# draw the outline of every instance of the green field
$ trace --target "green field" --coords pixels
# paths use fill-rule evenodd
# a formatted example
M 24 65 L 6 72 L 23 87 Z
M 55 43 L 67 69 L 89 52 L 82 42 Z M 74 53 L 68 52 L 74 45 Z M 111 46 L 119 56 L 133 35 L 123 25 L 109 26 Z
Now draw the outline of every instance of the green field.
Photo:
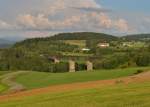
M 68 73 L 52 73 L 36 72 L 30 72 L 25 74 L 19 75 L 16 78 L 16 82 L 17 82 L 24 85 L 27 89 L 31 89 L 35 88 L 44 87 L 52 85 L 56 85 L 69 83 L 82 82 L 92 81 L 99 80 L 111 79 L 121 77 L 132 75 L 139 69 L 148 69 L 146 68 L 128 68 L 126 69 L 107 70 L 102 70 L 91 72 L 84 72 Z
M 85 47 L 86 45 L 86 40 L 64 40 L 65 43 L 72 45 L 76 45 L 80 47 L 81 48 Z
M 18 97 L 9 99 L 4 101 L 0 101 L 0 107 L 150 107 L 150 101 L 149 103 L 150 97 L 150 81 L 146 81 L 142 83 L 131 83 L 127 85 L 123 83 L 116 84 L 110 87 L 111 86 L 97 86 L 97 88 L 77 89 L 63 92 L 51 92 L 31 95 L 31 96 Z M 140 69 L 143 70 L 147 70 L 150 68 L 148 67 L 141 68 L 135 67 L 137 68 L 118 69 L 110 70 L 100 70 L 92 72 L 87 72 L 65 73 L 54 73 L 34 72 L 30 72 L 19 74 L 16 78 L 16 82 L 18 82 L 24 85 L 28 89 L 44 87 L 52 85 L 55 85 L 69 83 L 82 82 L 100 80 L 112 79 L 115 78 L 133 75 Z M 4 86 L 0 84 L 0 90 L 4 90 Z
M 5 74 L 10 73 L 10 71 L 0 71 L 0 76 L 1 76 Z
M 16 99 L 12 100 L 4 101 L 5 102 L 0 102 L 0 107 L 150 107 L 150 82 L 146 82 L 148 83 L 140 83 L 125 85 L 119 84 L 121 85 L 116 85 L 111 87 L 107 87 L 91 89 L 78 90 L 74 91 L 59 93 L 52 93 L 50 92 L 45 94 L 39 95 L 30 96 Z
M 3 89 L 3 85 L 0 84 L 0 93 Z
M 84 57 L 93 56 L 93 54 L 80 53 L 68 52 L 63 52 L 61 53 L 65 56 L 75 56 Z
M 0 84 L 0 93 L 6 89 L 6 87 L 2 84 Z
M 8 86 L 1 83 L 1 80 L 2 76 L 8 73 L 10 73 L 10 71 L 0 71 L 0 93 L 1 93 L 8 89 Z

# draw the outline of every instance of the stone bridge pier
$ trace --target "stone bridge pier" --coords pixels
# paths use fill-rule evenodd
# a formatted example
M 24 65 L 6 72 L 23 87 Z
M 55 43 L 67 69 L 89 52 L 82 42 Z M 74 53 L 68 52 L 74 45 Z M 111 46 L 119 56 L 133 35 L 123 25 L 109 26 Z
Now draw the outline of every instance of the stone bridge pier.
M 75 68 L 76 70 L 75 64 L 76 66 L 75 61 L 71 60 L 69 60 L 69 72 L 76 72 L 76 71 Z
M 93 69 L 93 63 L 91 61 L 87 61 L 86 64 L 87 67 L 87 71 L 92 71 Z
M 69 60 L 69 72 L 76 72 L 76 65 L 75 61 L 71 60 Z M 89 71 L 92 71 L 93 69 L 93 63 L 91 61 L 87 61 L 86 63 L 86 67 L 87 69 L 85 70 Z

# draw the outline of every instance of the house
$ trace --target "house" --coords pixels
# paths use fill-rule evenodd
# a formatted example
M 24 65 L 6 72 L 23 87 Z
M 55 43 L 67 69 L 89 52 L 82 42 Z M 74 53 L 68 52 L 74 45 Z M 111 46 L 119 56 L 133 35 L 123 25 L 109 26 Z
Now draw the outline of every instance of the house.
M 90 51 L 90 49 L 88 48 L 82 48 L 82 51 Z
M 135 44 L 132 42 L 124 42 L 123 45 L 125 47 L 131 47 Z
M 110 44 L 108 43 L 99 43 L 97 46 L 101 48 L 111 47 L 110 46 Z

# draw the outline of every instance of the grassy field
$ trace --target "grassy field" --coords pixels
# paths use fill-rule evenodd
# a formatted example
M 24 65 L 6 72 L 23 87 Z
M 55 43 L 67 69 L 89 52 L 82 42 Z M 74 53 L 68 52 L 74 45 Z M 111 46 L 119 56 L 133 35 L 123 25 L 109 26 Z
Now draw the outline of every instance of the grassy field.
M 86 45 L 86 41 L 84 40 L 64 40 L 65 43 L 72 45 L 76 45 L 80 47 L 81 48 L 85 47 Z
M 0 93 L 5 90 L 6 87 L 2 84 L 0 84 Z
M 93 54 L 80 53 L 67 52 L 63 52 L 61 53 L 65 56 L 77 56 L 82 57 L 93 56 Z
M 36 95 L 32 96 L 22 97 L 12 100 L 4 101 L 0 101 L 0 107 L 150 107 L 150 82 L 145 82 L 147 83 L 140 83 L 125 85 L 121 84 L 110 87 L 97 88 L 91 89 L 85 89 L 67 92 L 59 93 L 52 93 L 50 92 L 46 94 Z
M 1 83 L 1 80 L 2 76 L 8 73 L 11 73 L 8 71 L 0 71 L 0 93 L 1 93 L 9 88 L 5 85 Z
M 146 68 L 127 68 L 129 69 L 124 69 L 108 70 L 102 70 L 91 72 L 84 72 L 68 73 L 56 73 L 58 74 L 52 73 L 36 72 L 30 72 L 22 75 L 18 75 L 16 78 L 16 82 L 17 82 L 24 85 L 27 89 L 31 89 L 35 88 L 44 87 L 52 85 L 56 85 L 69 83 L 82 82 L 91 81 L 100 80 L 111 79 L 121 77 L 132 75 L 139 69 L 148 69 Z
M 4 75 L 8 73 L 10 73 L 10 71 L 0 71 L 0 76 Z

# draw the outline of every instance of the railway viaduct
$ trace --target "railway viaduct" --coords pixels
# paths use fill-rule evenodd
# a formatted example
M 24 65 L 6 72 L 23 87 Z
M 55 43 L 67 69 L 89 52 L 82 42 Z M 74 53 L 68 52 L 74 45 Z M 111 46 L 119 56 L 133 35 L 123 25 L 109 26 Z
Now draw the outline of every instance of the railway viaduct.
M 68 59 L 69 68 L 69 72 L 76 72 L 76 61 L 70 58 L 71 59 Z M 92 71 L 93 69 L 93 62 L 89 60 L 85 61 L 85 63 L 87 72 L 88 71 Z M 56 63 L 60 63 L 60 61 L 61 63 L 60 58 L 56 57 L 50 57 L 49 59 L 55 63 L 56 65 Z

